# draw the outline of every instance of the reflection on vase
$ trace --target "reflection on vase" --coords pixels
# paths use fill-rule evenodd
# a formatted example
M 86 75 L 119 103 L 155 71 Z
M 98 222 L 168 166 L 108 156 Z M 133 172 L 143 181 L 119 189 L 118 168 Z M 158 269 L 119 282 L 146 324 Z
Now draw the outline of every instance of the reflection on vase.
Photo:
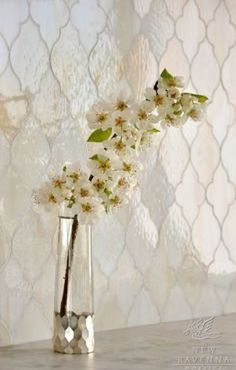
M 94 351 L 93 308 L 93 280 L 91 238 L 91 226 L 80 225 L 76 216 L 73 217 L 59 217 L 59 228 L 57 258 L 56 283 L 55 295 L 54 330 L 53 343 L 54 351 L 62 353 L 72 354 L 77 353 L 89 353 Z

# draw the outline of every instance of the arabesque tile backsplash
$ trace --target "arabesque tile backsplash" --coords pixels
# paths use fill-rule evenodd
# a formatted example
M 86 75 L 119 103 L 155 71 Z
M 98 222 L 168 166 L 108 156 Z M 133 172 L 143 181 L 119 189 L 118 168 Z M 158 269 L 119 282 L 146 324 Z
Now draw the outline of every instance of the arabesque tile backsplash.
M 0 345 L 51 337 L 56 239 L 56 221 L 48 215 L 39 215 L 32 207 L 31 192 L 44 178 L 50 168 L 60 168 L 64 161 L 75 161 L 86 167 L 86 138 L 88 131 L 85 116 L 86 111 L 97 98 L 106 96 L 116 89 L 125 88 L 140 97 L 145 87 L 154 83 L 160 70 L 165 67 L 176 74 L 185 76 L 190 90 L 204 92 L 210 99 L 206 120 L 200 124 L 190 122 L 181 130 L 171 129 L 159 137 L 158 149 L 142 155 L 145 171 L 140 182 L 141 188 L 128 207 L 101 220 L 93 231 L 94 257 L 96 329 L 99 330 L 232 312 L 236 310 L 236 207 L 235 194 L 236 172 L 236 134 L 235 115 L 236 93 L 236 8 L 234 0 L 88 0 L 0 0 L 0 267 Z

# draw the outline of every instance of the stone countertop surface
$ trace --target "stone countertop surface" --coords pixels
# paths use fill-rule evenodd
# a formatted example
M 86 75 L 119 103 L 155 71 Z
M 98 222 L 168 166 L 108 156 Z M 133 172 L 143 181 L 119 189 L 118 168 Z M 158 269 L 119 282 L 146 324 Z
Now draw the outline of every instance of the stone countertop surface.
M 42 341 L 0 348 L 0 370 L 49 370 L 54 369 L 83 370 L 87 369 L 94 370 L 167 370 L 171 369 L 198 370 L 236 370 L 236 313 L 209 319 L 173 322 L 114 330 L 96 333 L 96 346 L 95 353 L 85 355 L 66 355 L 54 353 L 51 348 L 51 341 Z

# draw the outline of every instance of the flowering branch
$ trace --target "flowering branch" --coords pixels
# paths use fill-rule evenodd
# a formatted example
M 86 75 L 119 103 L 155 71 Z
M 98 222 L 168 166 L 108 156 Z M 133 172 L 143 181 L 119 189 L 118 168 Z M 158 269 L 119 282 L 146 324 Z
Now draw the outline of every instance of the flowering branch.
M 181 127 L 190 118 L 196 122 L 203 117 L 208 97 L 183 91 L 183 77 L 173 76 L 165 68 L 153 88 L 145 89 L 144 100 L 140 102 L 133 101 L 130 96 L 123 93 L 113 97 L 108 101 L 101 101 L 93 105 L 87 115 L 88 125 L 92 131 L 87 141 L 92 145 L 96 142 L 96 150 L 88 160 L 91 173 L 87 174 L 83 173 L 78 169 L 69 169 L 64 165 L 62 175 L 52 177 L 49 182 L 45 183 L 35 194 L 35 201 L 49 208 L 63 204 L 67 210 L 73 210 L 73 214 L 77 214 L 81 223 L 89 223 L 97 219 L 101 212 L 109 212 L 127 202 L 138 184 L 138 175 L 142 169 L 142 165 L 138 158 L 139 153 L 147 147 L 152 145 L 155 141 L 156 134 L 168 127 Z

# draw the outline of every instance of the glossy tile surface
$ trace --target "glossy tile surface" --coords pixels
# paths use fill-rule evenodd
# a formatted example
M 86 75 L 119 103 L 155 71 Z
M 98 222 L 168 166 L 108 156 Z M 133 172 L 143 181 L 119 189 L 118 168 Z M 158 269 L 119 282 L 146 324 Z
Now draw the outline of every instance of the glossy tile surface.
M 129 206 L 116 215 L 111 215 L 100 221 L 94 230 L 93 243 L 95 282 L 95 329 L 101 330 L 209 315 L 236 312 L 236 204 L 235 195 L 236 173 L 236 133 L 235 116 L 236 94 L 236 8 L 234 0 L 127 0 L 123 1 L 103 0 L 0 0 L 0 274 L 0 345 L 50 338 L 52 334 L 56 242 L 57 238 L 56 221 L 47 214 L 41 215 L 33 210 L 31 200 L 32 188 L 39 185 L 51 168 L 60 168 L 65 161 L 75 161 L 85 168 L 88 149 L 85 142 L 88 132 L 84 113 L 93 102 L 120 88 L 133 92 L 136 97 L 140 97 L 145 86 L 153 84 L 162 68 L 166 67 L 172 72 L 186 77 L 187 89 L 207 94 L 210 99 L 206 120 L 200 124 L 190 122 L 181 130 L 170 130 L 160 135 L 157 149 L 143 156 L 144 172 L 140 182 L 140 190 Z

